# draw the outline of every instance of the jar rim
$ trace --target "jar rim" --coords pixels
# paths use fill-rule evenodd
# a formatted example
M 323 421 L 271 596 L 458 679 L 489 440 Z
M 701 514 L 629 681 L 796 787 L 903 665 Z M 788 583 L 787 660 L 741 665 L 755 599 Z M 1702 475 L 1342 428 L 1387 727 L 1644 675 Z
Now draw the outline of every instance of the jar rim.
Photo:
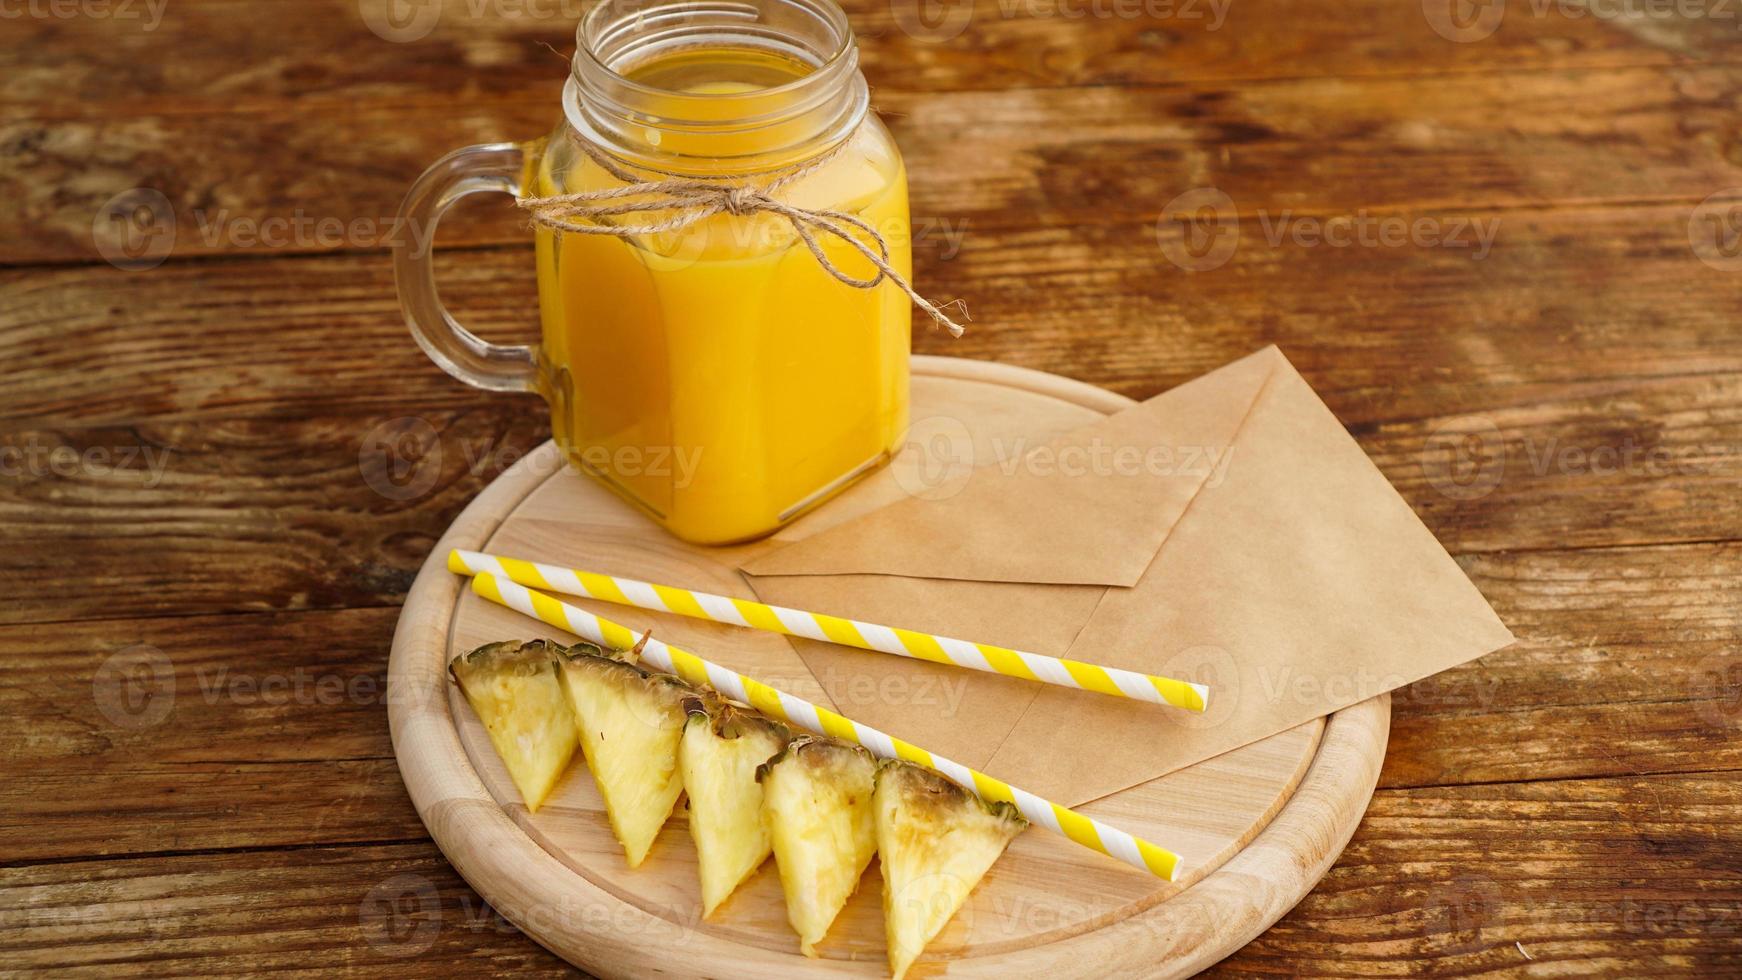
M 610 16 L 623 17 L 622 7 L 677 7 L 752 10 L 767 0 L 602 0 L 589 9 L 576 27 L 576 52 L 572 72 L 580 72 L 580 59 L 584 57 L 597 69 L 611 75 L 616 83 L 650 96 L 663 97 L 676 95 L 689 99 L 727 101 L 744 98 L 746 93 L 705 93 L 683 92 L 644 83 L 625 74 L 601 58 L 596 45 L 590 42 L 589 31 Z M 818 60 L 809 74 L 778 85 L 756 90 L 755 96 L 778 96 L 816 85 L 815 79 L 837 64 L 852 57 L 856 48 L 856 39 L 844 9 L 833 0 L 778 0 L 783 3 L 804 7 L 827 18 L 829 25 L 836 33 L 835 43 L 827 54 L 817 55 Z
M 834 0 L 601 0 L 584 16 L 576 32 L 577 48 L 563 96 L 564 112 L 575 134 L 628 161 L 697 161 L 682 165 L 753 171 L 772 161 L 786 163 L 822 152 L 855 130 L 869 112 L 869 91 L 859 67 L 856 41 L 846 14 Z M 659 86 L 629 77 L 632 67 L 685 48 L 759 48 L 811 65 L 809 72 L 785 82 L 738 92 L 694 92 Z

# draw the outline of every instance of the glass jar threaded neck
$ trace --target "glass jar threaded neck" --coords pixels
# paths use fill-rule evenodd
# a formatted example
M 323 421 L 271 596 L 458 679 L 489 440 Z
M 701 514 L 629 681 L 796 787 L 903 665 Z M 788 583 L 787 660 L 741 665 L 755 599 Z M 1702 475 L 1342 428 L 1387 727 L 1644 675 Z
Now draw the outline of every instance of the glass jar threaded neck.
M 868 88 L 858 68 L 857 48 L 844 12 L 831 0 L 603 0 L 586 14 L 577 31 L 577 49 L 564 95 L 565 112 L 575 135 L 632 164 L 685 173 L 739 175 L 790 166 L 827 151 L 859 126 L 868 110 Z

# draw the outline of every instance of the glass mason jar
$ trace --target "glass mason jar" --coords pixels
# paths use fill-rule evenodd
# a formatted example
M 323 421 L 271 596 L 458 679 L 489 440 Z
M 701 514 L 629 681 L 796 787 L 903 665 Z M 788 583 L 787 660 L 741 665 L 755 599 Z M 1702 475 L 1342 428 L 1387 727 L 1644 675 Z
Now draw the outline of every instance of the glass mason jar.
M 437 298 L 429 256 L 406 246 L 394 252 L 400 297 L 412 333 L 434 362 L 463 381 L 491 390 L 537 391 L 550 405 L 554 438 L 572 465 L 599 478 L 681 538 L 702 543 L 738 542 L 770 533 L 887 460 L 907 426 L 911 310 L 907 296 L 888 278 L 867 289 L 840 280 L 876 278 L 875 265 L 840 235 L 814 232 L 806 243 L 793 219 L 777 210 L 725 210 L 680 226 L 671 198 L 625 190 L 610 202 L 651 209 L 590 216 L 575 222 L 649 229 L 644 233 L 581 233 L 534 226 L 542 337 L 535 346 L 501 346 L 479 340 L 448 315 Z M 882 237 L 890 269 L 912 276 L 906 172 L 894 140 L 872 112 L 847 17 L 832 0 L 604 0 L 585 15 L 563 100 L 564 118 L 551 136 L 528 143 L 475 146 L 457 151 L 431 167 L 410 190 L 400 216 L 427 241 L 440 214 L 461 196 L 486 190 L 539 199 L 627 188 L 626 180 L 766 189 L 783 206 L 850 214 Z M 863 245 L 878 248 L 862 230 L 851 230 Z

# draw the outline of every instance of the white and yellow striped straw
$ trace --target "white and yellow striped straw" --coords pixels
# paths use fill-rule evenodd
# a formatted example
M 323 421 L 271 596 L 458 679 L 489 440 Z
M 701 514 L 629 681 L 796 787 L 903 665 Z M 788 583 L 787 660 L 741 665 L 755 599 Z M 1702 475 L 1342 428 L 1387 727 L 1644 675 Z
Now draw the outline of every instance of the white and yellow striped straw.
M 1076 842 L 1172 882 L 1180 857 L 1161 847 L 913 745 L 796 696 L 778 690 L 689 653 L 541 593 L 487 572 L 473 576 L 471 589 L 483 597 L 606 647 L 627 651 L 643 640 L 639 658 L 653 667 L 697 685 L 704 685 L 766 714 L 818 734 L 860 744 L 880 758 L 906 760 L 925 765 L 977 791 L 986 800 L 1011 802 L 1031 823 L 1044 827 Z
M 951 665 L 1202 712 L 1206 706 L 1210 688 L 1200 684 L 929 634 L 663 585 L 454 548 L 448 557 L 449 570 L 463 575 L 495 574 L 527 587 L 845 645 L 888 654 Z

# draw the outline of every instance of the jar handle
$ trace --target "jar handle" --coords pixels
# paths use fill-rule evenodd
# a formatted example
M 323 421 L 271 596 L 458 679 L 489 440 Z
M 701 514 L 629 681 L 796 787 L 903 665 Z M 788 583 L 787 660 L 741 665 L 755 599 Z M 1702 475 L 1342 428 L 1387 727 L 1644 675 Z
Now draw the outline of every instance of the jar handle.
M 436 227 L 443 214 L 459 199 L 476 193 L 499 192 L 519 197 L 526 153 L 521 145 L 512 143 L 479 144 L 456 150 L 429 167 L 411 187 L 399 211 L 399 227 L 410 233 L 397 235 L 392 248 L 399 301 L 409 329 L 422 350 L 447 373 L 475 387 L 495 391 L 538 392 L 537 348 L 532 345 L 496 345 L 480 339 L 455 320 L 441 303 L 435 282 L 432 253 Z

